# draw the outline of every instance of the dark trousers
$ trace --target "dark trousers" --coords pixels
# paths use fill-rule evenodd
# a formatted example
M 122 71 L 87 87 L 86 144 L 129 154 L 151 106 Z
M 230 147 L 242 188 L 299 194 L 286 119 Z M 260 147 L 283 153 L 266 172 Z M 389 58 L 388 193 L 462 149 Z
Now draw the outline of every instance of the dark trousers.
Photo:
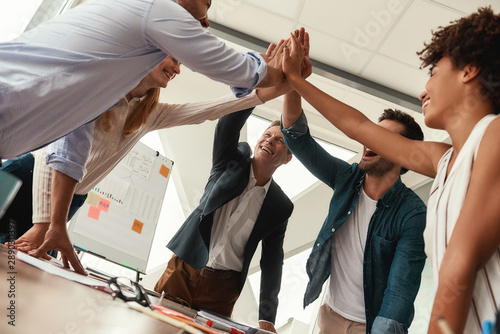
M 201 269 L 194 269 L 174 254 L 167 266 L 166 270 L 156 284 L 154 290 L 161 293 L 163 291 L 168 295 L 179 298 L 186 302 L 193 308 L 207 310 L 229 317 L 231 316 L 234 305 L 239 296 L 239 286 L 240 273 L 233 271 L 209 270 Z M 175 301 L 180 301 L 173 299 Z
M 32 208 L 32 197 L 33 179 L 34 157 L 30 152 L 17 158 L 6 161 L 0 169 L 17 177 L 23 182 L 16 196 L 0 221 L 0 235 L 8 235 L 10 225 L 15 226 L 15 239 L 21 236 L 33 226 L 32 217 L 33 213 Z M 74 195 L 69 212 L 68 221 L 84 203 L 87 195 Z

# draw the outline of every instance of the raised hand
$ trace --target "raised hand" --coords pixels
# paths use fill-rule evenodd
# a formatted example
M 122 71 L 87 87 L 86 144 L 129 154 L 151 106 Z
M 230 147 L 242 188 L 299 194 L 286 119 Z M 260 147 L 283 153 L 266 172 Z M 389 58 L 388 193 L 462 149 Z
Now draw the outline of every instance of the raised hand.
M 286 44 L 289 41 L 280 40 L 277 45 L 274 45 L 274 43 L 271 43 L 265 55 L 265 58 L 267 62 L 268 66 L 275 68 L 281 71 L 282 69 L 282 61 L 283 49 Z
M 266 52 L 267 53 L 260 53 L 260 54 L 264 59 L 267 62 L 265 63 L 269 63 L 272 59 L 274 59 L 277 53 L 278 48 L 282 46 L 284 42 L 283 38 L 282 40 L 279 41 L 278 44 L 272 43 L 269 46 Z
M 295 30 L 294 34 L 297 39 L 303 50 L 303 55 L 301 67 L 301 74 L 304 79 L 308 77 L 312 74 L 312 63 L 309 57 L 310 43 L 309 38 L 309 34 L 304 30 L 306 29 L 302 27 L 302 28 Z M 287 45 L 290 46 L 291 42 Z
M 304 50 L 304 54 L 302 63 L 301 68 L 301 74 L 304 79 L 308 77 L 312 74 L 312 63 L 309 57 L 310 45 L 309 39 L 309 35 L 302 27 L 300 34 L 300 39 L 299 39 Z
M 290 47 L 287 45 L 284 47 L 282 60 L 283 72 L 287 79 L 296 76 L 301 76 L 301 71 L 303 60 L 305 54 L 304 47 L 300 43 L 299 39 L 295 35 L 291 33 L 290 36 Z M 304 37 L 304 43 L 305 41 L 305 35 Z

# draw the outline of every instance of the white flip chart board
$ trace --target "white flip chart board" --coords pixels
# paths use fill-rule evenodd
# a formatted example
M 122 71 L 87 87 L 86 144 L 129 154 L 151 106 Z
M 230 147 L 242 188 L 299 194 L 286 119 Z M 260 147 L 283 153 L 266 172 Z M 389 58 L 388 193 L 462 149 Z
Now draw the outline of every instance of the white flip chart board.
M 69 226 L 70 239 L 76 247 L 90 253 L 145 274 L 150 252 L 164 197 L 172 168 L 173 162 L 139 141 L 134 147 L 110 173 L 90 191 L 85 202 L 72 219 Z

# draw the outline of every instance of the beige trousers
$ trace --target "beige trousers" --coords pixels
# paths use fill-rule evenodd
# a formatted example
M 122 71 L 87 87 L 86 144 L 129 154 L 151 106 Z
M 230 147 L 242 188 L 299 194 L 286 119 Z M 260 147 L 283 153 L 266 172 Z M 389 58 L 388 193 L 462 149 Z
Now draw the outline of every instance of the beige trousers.
M 366 334 L 366 324 L 349 320 L 343 317 L 334 311 L 325 303 L 320 308 L 318 319 L 318 326 L 320 330 L 319 334 Z

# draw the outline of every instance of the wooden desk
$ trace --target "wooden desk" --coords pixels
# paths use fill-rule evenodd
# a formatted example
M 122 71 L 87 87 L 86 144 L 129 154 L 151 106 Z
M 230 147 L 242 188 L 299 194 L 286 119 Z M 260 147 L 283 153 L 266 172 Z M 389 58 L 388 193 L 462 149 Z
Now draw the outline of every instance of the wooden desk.
M 180 334 L 185 332 L 179 329 L 140 313 L 127 307 L 126 303 L 117 298 L 114 301 L 110 294 L 48 273 L 16 259 L 14 264 L 8 256 L 12 254 L 5 245 L 0 245 L 0 333 L 4 334 L 17 333 L 25 334 L 29 333 L 66 334 L 94 334 L 98 333 L 113 334 L 132 334 L 147 333 Z M 11 303 L 15 307 L 14 311 L 9 310 Z M 13 319 L 15 326 L 8 325 Z M 8 317 L 11 313 L 15 316 L 12 319 Z M 156 302 L 156 298 L 152 299 L 152 303 Z

